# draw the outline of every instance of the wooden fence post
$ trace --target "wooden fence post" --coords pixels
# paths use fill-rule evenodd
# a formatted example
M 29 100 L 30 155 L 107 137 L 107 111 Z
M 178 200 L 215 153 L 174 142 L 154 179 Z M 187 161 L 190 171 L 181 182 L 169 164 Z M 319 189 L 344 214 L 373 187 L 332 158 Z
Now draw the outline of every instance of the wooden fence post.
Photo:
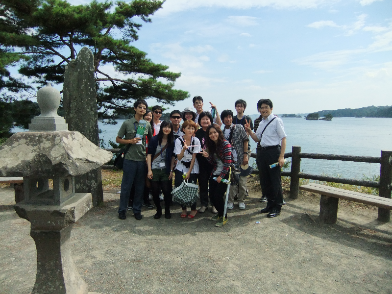
M 379 197 L 391 198 L 391 192 L 392 170 L 392 151 L 381 151 L 381 156 L 380 177 Z M 378 220 L 384 222 L 390 222 L 390 210 L 382 208 L 378 208 Z
M 299 181 L 300 163 L 300 159 L 301 147 L 299 146 L 292 146 L 292 154 L 291 171 L 290 192 L 290 198 L 292 199 L 296 199 L 298 198 L 299 188 Z

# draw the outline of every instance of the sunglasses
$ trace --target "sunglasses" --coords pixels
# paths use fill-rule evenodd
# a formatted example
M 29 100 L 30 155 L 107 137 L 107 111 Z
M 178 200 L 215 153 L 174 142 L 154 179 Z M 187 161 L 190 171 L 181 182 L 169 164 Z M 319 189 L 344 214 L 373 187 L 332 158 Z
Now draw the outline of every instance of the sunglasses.
M 154 111 L 155 114 L 162 114 L 162 111 L 156 111 L 158 110 Z
M 181 117 L 179 116 L 173 116 L 170 118 L 177 119 L 181 119 Z

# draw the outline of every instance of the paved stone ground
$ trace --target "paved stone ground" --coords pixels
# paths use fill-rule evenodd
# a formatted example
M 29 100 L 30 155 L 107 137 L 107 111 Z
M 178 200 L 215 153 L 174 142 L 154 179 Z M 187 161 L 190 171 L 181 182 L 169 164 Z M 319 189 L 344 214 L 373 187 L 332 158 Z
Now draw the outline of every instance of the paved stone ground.
M 340 205 L 339 218 L 337 225 L 321 225 L 318 220 L 318 206 L 319 196 L 302 195 L 300 199 L 287 201 L 281 216 L 274 219 L 268 219 L 258 211 L 265 205 L 260 203 L 258 193 L 252 191 L 247 201 L 247 210 L 241 211 L 236 207 L 229 215 L 229 223 L 222 228 L 216 228 L 210 219 L 211 213 L 198 214 L 194 220 L 180 218 L 180 208 L 175 205 L 172 219 L 153 220 L 154 210 L 143 211 L 144 219 L 138 222 L 129 214 L 125 221 L 118 220 L 116 212 L 119 194 L 106 192 L 104 206 L 92 209 L 74 226 L 72 236 L 74 259 L 80 273 L 89 286 L 89 291 L 103 293 L 301 293 L 392 293 L 392 223 L 383 224 L 376 221 L 377 210 L 346 204 Z M 29 235 L 30 223 L 17 216 L 13 209 L 13 190 L 0 187 L 0 294 L 30 293 L 35 279 L 36 256 L 34 242 Z

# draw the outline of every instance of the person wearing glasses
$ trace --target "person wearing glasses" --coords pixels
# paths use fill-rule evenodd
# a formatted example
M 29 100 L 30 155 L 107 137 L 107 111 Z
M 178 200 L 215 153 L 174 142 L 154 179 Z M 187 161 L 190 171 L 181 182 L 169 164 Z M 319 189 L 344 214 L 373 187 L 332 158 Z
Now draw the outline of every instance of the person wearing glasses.
M 262 213 L 267 213 L 267 217 L 272 218 L 280 215 L 281 209 L 284 202 L 283 197 L 281 181 L 281 168 L 284 164 L 284 157 L 286 145 L 286 135 L 282 120 L 272 113 L 273 107 L 273 102 L 269 99 L 260 99 L 257 104 L 258 110 L 262 117 L 262 120 L 257 128 L 256 133 L 252 132 L 249 121 L 245 125 L 245 129 L 255 142 L 260 142 L 260 152 L 257 153 L 257 158 L 256 162 L 260 173 L 261 173 L 261 182 L 262 192 L 267 198 L 267 206 L 259 212 Z M 279 166 L 272 168 L 269 166 L 277 162 Z
M 144 131 L 144 135 L 141 138 L 136 136 L 140 120 L 142 120 L 148 106 L 147 102 L 142 99 L 138 99 L 134 104 L 135 113 L 134 117 L 123 122 L 117 135 L 116 140 L 117 143 L 126 145 L 130 145 L 128 150 L 125 156 L 123 168 L 123 174 L 121 186 L 120 202 L 118 211 L 120 220 L 126 220 L 126 212 L 131 190 L 133 183 L 138 183 L 135 186 L 135 193 L 133 205 L 133 212 L 136 220 L 142 220 L 141 209 L 143 202 L 143 196 L 146 174 L 146 137 L 151 140 L 152 134 L 152 129 L 150 124 L 146 124 Z
M 157 135 L 159 132 L 162 121 L 160 120 L 163 111 L 161 106 L 157 105 L 156 105 L 152 107 L 153 119 L 152 118 L 151 124 L 153 128 L 153 136 Z
M 181 119 L 182 121 L 181 112 L 178 110 L 173 110 L 170 114 L 170 120 L 173 126 L 173 130 L 174 140 L 175 140 L 179 137 L 184 135 L 180 128 Z
M 203 98 L 200 96 L 195 96 L 193 99 L 193 105 L 196 110 L 196 116 L 194 120 L 197 124 L 198 128 L 199 126 L 198 124 L 199 116 L 204 110 L 203 109 L 204 102 L 203 104 Z M 219 125 L 220 126 L 222 126 L 222 123 L 218 113 L 218 111 L 216 107 L 213 103 L 209 102 L 211 106 L 211 108 L 215 109 L 215 115 L 213 118 L 213 123 L 215 123 Z

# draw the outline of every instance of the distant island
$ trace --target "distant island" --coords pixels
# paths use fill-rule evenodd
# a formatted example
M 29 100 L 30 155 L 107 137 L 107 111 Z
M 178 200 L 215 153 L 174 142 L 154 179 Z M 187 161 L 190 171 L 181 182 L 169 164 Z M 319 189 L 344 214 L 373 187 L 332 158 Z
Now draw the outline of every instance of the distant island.
M 333 117 L 334 116 L 330 113 L 326 114 L 325 116 L 320 118 L 319 115 L 319 113 L 315 112 L 317 113 L 311 113 L 306 116 L 306 120 L 320 120 L 331 121 Z
M 324 118 L 327 114 L 331 114 L 334 117 L 355 117 L 360 118 L 364 117 L 381 118 L 392 118 L 392 106 L 367 106 L 369 107 L 365 107 L 354 109 L 349 108 L 334 110 L 325 110 L 319 111 L 317 112 L 320 117 L 324 116 Z

